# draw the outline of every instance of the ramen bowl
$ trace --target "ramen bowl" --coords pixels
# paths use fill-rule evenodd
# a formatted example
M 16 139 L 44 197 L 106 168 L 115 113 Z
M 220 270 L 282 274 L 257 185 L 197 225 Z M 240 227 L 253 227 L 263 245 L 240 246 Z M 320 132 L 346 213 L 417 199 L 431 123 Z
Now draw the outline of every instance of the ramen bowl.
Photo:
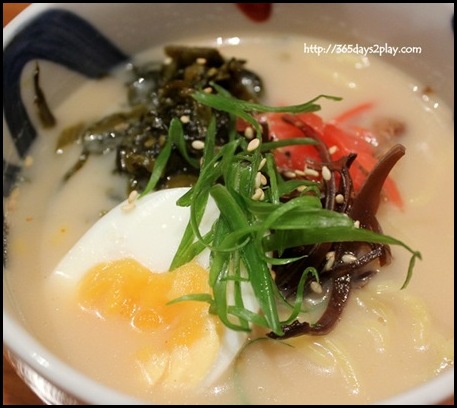
M 217 43 L 236 45 L 245 35 L 283 37 L 291 35 L 323 39 L 331 45 L 329 49 L 313 48 L 314 44 L 305 45 L 298 52 L 348 54 L 366 53 L 365 57 L 379 58 L 429 87 L 438 98 L 453 109 L 454 87 L 453 4 L 284 4 L 261 5 L 253 9 L 230 4 L 85 4 L 36 4 L 29 7 L 4 28 L 4 102 L 3 139 L 4 249 L 3 336 L 5 353 L 19 375 L 46 404 L 145 404 L 154 402 L 154 395 L 146 400 L 109 386 L 75 368 L 57 353 L 35 332 L 36 318 L 33 324 L 16 300 L 17 292 L 8 283 L 8 231 L 11 227 L 7 213 L 22 166 L 29 166 L 28 153 L 38 138 L 34 114 L 33 69 L 35 61 L 42 61 L 47 71 L 42 73 L 47 101 L 50 106 L 57 106 L 88 79 L 102 77 L 118 65 L 154 46 L 179 42 L 189 38 L 211 38 Z M 427 381 L 420 381 L 413 387 L 407 387 L 400 393 L 386 393 L 389 398 L 372 401 L 381 404 L 436 404 L 452 396 L 454 391 L 454 368 L 448 368 Z M 30 292 L 31 304 L 41 302 L 36 292 Z M 26 245 L 42 245 L 37 236 L 37 243 L 27 241 Z

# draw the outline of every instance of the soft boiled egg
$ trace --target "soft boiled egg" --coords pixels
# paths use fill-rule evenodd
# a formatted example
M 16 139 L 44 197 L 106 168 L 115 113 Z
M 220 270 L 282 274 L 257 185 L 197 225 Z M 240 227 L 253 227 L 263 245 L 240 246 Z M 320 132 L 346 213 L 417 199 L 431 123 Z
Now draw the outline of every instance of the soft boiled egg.
M 151 335 L 151 348 L 133 351 L 141 373 L 149 384 L 157 384 L 167 387 L 194 387 L 211 384 L 226 370 L 247 339 L 247 333 L 230 330 L 222 325 L 217 316 L 210 314 L 208 303 L 196 301 L 185 301 L 169 304 L 173 300 L 182 296 L 195 293 L 212 293 L 208 283 L 209 251 L 205 251 L 191 262 L 172 271 L 169 268 L 188 222 L 190 214 L 189 208 L 176 206 L 176 201 L 186 192 L 187 188 L 175 188 L 152 193 L 138 200 L 132 205 L 127 202 L 122 203 L 102 217 L 76 244 L 59 263 L 53 274 L 77 288 L 76 298 L 80 308 L 104 320 L 114 319 L 125 321 L 125 330 L 134 330 Z M 219 212 L 214 202 L 210 199 L 200 227 L 203 234 L 209 231 Z M 252 293 L 247 286 L 243 291 L 247 307 L 256 310 L 256 303 Z

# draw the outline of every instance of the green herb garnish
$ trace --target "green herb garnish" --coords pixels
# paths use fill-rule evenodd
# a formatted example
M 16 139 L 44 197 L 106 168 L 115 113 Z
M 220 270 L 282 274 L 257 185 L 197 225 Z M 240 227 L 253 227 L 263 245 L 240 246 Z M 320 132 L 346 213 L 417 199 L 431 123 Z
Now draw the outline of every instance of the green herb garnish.
M 233 131 L 229 142 L 218 148 L 214 142 L 216 126 L 214 116 L 211 120 L 205 145 L 199 177 L 194 186 L 178 201 L 179 206 L 190 206 L 190 220 L 171 266 L 174 269 L 190 261 L 206 247 L 211 250 L 209 280 L 214 294 L 188 295 L 175 301 L 196 300 L 208 302 L 212 313 L 216 313 L 225 325 L 236 330 L 250 330 L 252 325 L 258 325 L 272 331 L 272 337 L 295 335 L 298 326 L 304 334 L 312 326 L 297 321 L 304 297 L 309 290 L 310 282 L 331 281 L 351 276 L 352 271 L 374 259 L 384 256 L 387 245 L 399 245 L 412 254 L 404 288 L 410 280 L 415 260 L 421 255 L 399 240 L 369 229 L 356 227 L 348 214 L 323 207 L 323 182 L 304 179 L 287 180 L 276 166 L 272 153 L 274 149 L 293 144 L 317 144 L 316 139 L 298 138 L 285 141 L 262 141 L 262 129 L 255 116 L 259 112 L 285 112 L 293 114 L 318 111 L 320 107 L 316 102 L 322 98 L 340 100 L 335 97 L 323 95 L 301 105 L 274 108 L 233 98 L 220 88 L 213 85 L 217 93 L 194 92 L 193 98 L 201 104 L 229 114 L 233 124 L 238 117 L 252 125 L 261 144 L 251 150 L 245 137 Z M 340 262 L 328 271 L 320 265 L 310 265 L 294 271 L 294 289 L 287 294 L 277 283 L 271 272 L 271 267 L 279 266 L 298 265 L 310 256 L 310 249 L 320 245 L 326 248 L 341 248 L 340 245 L 364 245 L 370 249 L 350 266 Z M 183 130 L 177 118 L 171 122 L 168 139 L 158 158 L 144 195 L 154 189 L 165 166 L 173 145 L 182 150 Z M 221 212 L 209 233 L 202 235 L 198 229 L 210 195 Z M 244 290 L 252 290 L 259 305 L 254 307 L 246 305 L 243 295 Z M 255 185 L 259 170 L 269 182 L 265 185 Z M 286 316 L 280 315 L 278 307 L 283 303 L 291 313 Z M 184 148 L 182 156 L 187 157 Z M 267 164 L 261 169 L 261 162 Z

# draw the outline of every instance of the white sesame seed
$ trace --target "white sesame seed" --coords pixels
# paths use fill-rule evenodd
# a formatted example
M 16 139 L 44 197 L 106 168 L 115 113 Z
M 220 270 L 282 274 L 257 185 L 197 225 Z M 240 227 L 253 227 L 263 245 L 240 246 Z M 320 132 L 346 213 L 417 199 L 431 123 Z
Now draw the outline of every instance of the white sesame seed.
M 306 190 L 307 188 L 307 186 L 303 185 L 300 186 L 295 189 L 299 192 L 302 192 Z
M 333 251 L 329 251 L 326 255 L 326 259 L 327 261 L 324 267 L 325 272 L 326 271 L 330 270 L 333 266 L 335 262 L 335 252 Z
M 197 57 L 196 62 L 201 65 L 207 64 L 205 63 L 207 62 L 206 58 L 200 58 L 202 57 L 198 58 Z
M 265 186 L 266 185 L 268 184 L 268 181 L 266 177 L 261 172 L 261 176 L 260 179 L 261 185 Z
M 354 223 L 354 227 L 356 228 L 360 228 L 360 221 L 358 220 L 357 219 Z
M 262 160 L 260 162 L 259 166 L 259 170 L 261 170 L 265 165 L 267 160 L 265 159 L 267 158 L 262 158 Z
M 252 127 L 249 126 L 245 128 L 244 132 L 244 136 L 248 139 L 253 139 L 254 135 L 254 131 Z
M 164 64 L 167 65 L 171 64 L 173 60 L 171 57 L 166 57 L 164 60 Z
M 262 195 L 263 194 L 264 194 L 262 189 L 257 187 L 254 193 L 251 198 L 253 199 L 251 200 L 257 201 L 261 199 Z
M 319 176 L 319 172 L 313 169 L 307 168 L 306 169 L 305 167 L 304 172 L 306 176 L 317 177 Z
M 341 204 L 344 203 L 344 196 L 341 194 L 337 194 L 335 198 L 335 200 L 337 204 Z
M 342 259 L 343 263 L 348 264 L 352 263 L 358 260 L 357 259 L 353 254 L 346 254 L 342 256 Z
M 137 199 L 139 195 L 138 191 L 134 190 L 132 190 L 129 195 L 128 198 L 128 203 L 132 203 Z
M 133 201 L 132 203 L 128 203 L 122 206 L 121 209 L 124 212 L 129 212 L 133 210 L 136 206 L 136 205 Z
M 327 260 L 333 258 L 335 258 L 335 251 L 330 251 L 326 253 L 326 258 Z
M 322 287 L 317 281 L 313 281 L 310 283 L 310 287 L 312 291 L 318 294 L 321 294 L 323 291 Z
M 208 76 L 212 76 L 216 75 L 218 71 L 217 68 L 213 67 L 211 67 L 207 72 Z
M 213 88 L 209 87 L 207 87 L 203 89 L 204 92 L 208 94 L 212 93 L 213 92 Z
M 183 115 L 180 117 L 180 121 L 185 124 L 188 123 L 189 123 L 190 119 L 191 118 L 187 115 Z
M 328 150 L 329 154 L 331 155 L 335 154 L 338 150 L 338 147 L 335 145 L 331 146 Z
M 291 178 L 296 178 L 297 175 L 296 174 L 294 171 L 287 171 L 283 173 L 286 178 L 293 179 Z
M 260 187 L 261 185 L 261 178 L 262 174 L 261 172 L 257 172 L 255 179 L 255 187 L 256 189 Z
M 191 145 L 193 149 L 198 150 L 203 150 L 205 146 L 205 143 L 203 141 L 199 140 L 194 140 Z
M 323 166 L 322 169 L 322 176 L 325 181 L 329 181 L 331 178 L 332 177 L 331 172 L 327 166 Z
M 250 141 L 247 147 L 247 151 L 250 152 L 251 152 L 257 149 L 260 145 L 260 140 L 256 138 Z
M 261 190 L 261 194 L 260 195 L 259 200 L 262 201 L 265 199 L 265 194 L 263 190 Z
M 306 173 L 304 171 L 300 170 L 295 170 L 296 175 L 302 177 L 306 176 Z

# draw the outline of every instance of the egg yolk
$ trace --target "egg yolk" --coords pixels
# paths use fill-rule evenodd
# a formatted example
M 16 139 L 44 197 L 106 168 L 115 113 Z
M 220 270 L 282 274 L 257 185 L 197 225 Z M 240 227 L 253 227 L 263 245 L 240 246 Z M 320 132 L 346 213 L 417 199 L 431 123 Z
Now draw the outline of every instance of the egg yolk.
M 220 348 L 221 327 L 217 318 L 208 313 L 208 303 L 197 301 L 183 301 L 171 304 L 169 302 L 184 295 L 210 293 L 208 282 L 208 272 L 194 261 L 173 271 L 162 273 L 154 273 L 133 259 L 122 259 L 111 262 L 99 264 L 89 270 L 80 283 L 78 293 L 78 303 L 81 308 L 106 320 L 113 319 L 123 319 L 134 330 L 144 333 L 151 333 L 154 337 L 154 346 L 138 350 L 136 357 L 142 373 L 149 383 L 167 386 L 196 386 L 208 374 L 216 359 Z

